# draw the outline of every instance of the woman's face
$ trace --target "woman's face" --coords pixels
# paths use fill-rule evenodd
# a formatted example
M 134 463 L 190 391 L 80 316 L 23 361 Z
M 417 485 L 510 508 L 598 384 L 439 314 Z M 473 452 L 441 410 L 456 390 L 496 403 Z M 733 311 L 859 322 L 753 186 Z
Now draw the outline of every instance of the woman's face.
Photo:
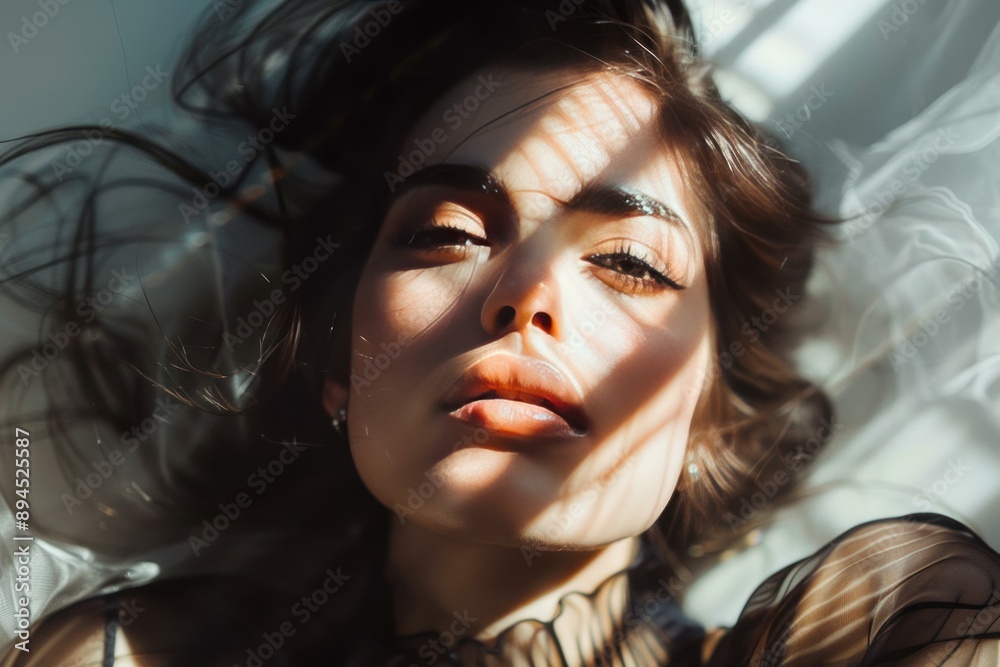
M 398 519 L 460 538 L 543 549 L 593 547 L 638 534 L 651 526 L 671 496 L 683 464 L 690 423 L 713 350 L 709 302 L 695 208 L 676 164 L 658 137 L 655 98 L 631 80 L 611 74 L 549 73 L 496 70 L 467 78 L 419 120 L 400 153 L 403 160 L 424 167 L 400 184 L 408 169 L 384 176 L 392 204 L 358 285 L 352 317 L 352 375 L 348 401 L 348 429 L 353 458 L 366 486 Z M 326 395 L 332 411 L 338 392 L 331 381 Z

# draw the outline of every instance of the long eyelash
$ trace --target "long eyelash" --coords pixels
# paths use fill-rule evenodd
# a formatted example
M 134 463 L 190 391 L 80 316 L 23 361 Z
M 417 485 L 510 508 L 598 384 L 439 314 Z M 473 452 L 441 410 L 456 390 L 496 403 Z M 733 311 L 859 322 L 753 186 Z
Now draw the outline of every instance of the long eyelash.
M 649 280 L 626 274 L 620 273 L 621 277 L 633 285 L 637 286 L 648 285 L 650 281 L 678 290 L 685 289 L 682 285 L 672 278 L 664 271 L 659 270 L 653 265 L 654 261 L 642 251 L 636 249 L 630 244 L 620 242 L 612 253 L 597 255 L 595 257 L 619 259 L 628 259 L 638 264 L 652 276 Z
M 670 277 L 666 269 L 659 270 L 653 265 L 659 263 L 647 255 L 644 251 L 638 249 L 634 249 L 632 245 L 623 243 L 619 245 L 616 254 L 626 255 L 631 257 L 646 268 L 652 275 L 654 280 L 659 283 L 680 289 L 683 287 Z
M 468 242 L 464 244 L 441 244 L 445 245 L 485 245 L 487 240 L 472 234 L 463 228 L 445 223 L 446 224 L 433 224 L 420 227 L 416 229 L 399 231 L 393 236 L 395 244 L 399 246 L 424 248 L 429 246 L 415 244 L 416 238 L 439 234 L 452 233 L 466 238 Z

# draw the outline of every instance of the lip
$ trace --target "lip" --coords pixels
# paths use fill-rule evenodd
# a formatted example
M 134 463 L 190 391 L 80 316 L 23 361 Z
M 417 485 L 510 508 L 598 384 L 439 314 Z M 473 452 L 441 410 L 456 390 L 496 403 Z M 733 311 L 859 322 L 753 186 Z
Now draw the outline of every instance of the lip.
M 579 392 L 560 370 L 546 360 L 508 354 L 495 354 L 475 364 L 460 377 L 441 405 L 453 418 L 485 428 L 493 434 L 518 438 L 581 438 L 589 431 L 589 421 L 583 407 Z

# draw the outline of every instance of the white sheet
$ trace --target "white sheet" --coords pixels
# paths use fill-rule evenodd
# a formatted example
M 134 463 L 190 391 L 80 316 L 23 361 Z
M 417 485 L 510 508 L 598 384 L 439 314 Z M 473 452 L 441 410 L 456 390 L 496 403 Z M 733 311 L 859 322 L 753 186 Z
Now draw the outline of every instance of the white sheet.
M 810 495 L 779 511 L 773 521 L 752 536 L 753 545 L 733 554 L 694 583 L 685 604 L 688 612 L 706 624 L 732 624 L 752 589 L 769 573 L 805 555 L 850 526 L 869 519 L 927 511 L 950 515 L 971 525 L 995 548 L 1000 547 L 1000 304 L 1000 82 L 1000 6 L 986 2 L 925 3 L 918 1 L 883 3 L 751 2 L 700 2 L 698 26 L 719 32 L 707 45 L 724 71 L 720 80 L 735 102 L 764 123 L 787 134 L 791 149 L 815 173 L 819 200 L 827 211 L 849 220 L 838 231 L 843 244 L 822 254 L 811 287 L 810 319 L 819 325 L 798 355 L 803 369 L 834 395 L 840 428 L 818 460 L 808 484 Z M 753 3 L 772 15 L 765 26 L 735 18 L 752 37 L 727 34 L 710 18 L 733 17 Z M 769 78 L 794 80 L 796 91 L 781 100 L 768 96 Z M 809 61 L 814 40 L 821 57 Z M 791 17 L 811 4 L 816 12 Z M 761 68 L 761 52 L 775 55 Z

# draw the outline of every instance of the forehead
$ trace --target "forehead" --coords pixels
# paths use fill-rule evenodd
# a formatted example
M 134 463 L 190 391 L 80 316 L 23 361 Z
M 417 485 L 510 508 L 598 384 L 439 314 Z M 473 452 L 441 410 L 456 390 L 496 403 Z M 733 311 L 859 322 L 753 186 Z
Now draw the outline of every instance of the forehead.
M 654 95 L 626 76 L 603 72 L 590 73 L 568 70 L 529 72 L 507 68 L 472 75 L 444 95 L 416 124 L 405 146 L 433 136 L 437 148 L 426 160 L 427 166 L 443 162 L 483 166 L 493 172 L 507 187 L 510 192 L 540 215 L 571 199 L 588 183 L 628 186 L 655 197 L 677 211 L 685 221 L 692 223 L 688 192 L 683 192 L 680 171 L 658 128 L 659 105 Z

